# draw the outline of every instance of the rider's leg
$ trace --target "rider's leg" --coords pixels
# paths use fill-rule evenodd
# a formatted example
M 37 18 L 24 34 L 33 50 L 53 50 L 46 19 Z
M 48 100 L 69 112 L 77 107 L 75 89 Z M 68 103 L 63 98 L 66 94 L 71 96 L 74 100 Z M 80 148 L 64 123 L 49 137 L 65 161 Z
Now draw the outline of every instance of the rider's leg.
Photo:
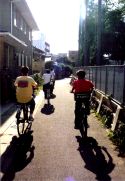
M 46 84 L 43 85 L 44 98 L 46 99 L 47 97 L 47 93 Z
M 79 111 L 82 105 L 82 102 L 80 101 L 76 101 L 75 104 L 75 128 L 78 128 L 79 127 L 79 123 L 80 113 L 79 115 L 80 112 Z
M 29 103 L 28 103 L 30 106 L 30 119 L 35 119 L 33 118 L 33 114 L 35 107 L 35 102 L 33 97 Z
M 50 93 L 52 96 L 53 92 L 53 85 L 50 85 Z

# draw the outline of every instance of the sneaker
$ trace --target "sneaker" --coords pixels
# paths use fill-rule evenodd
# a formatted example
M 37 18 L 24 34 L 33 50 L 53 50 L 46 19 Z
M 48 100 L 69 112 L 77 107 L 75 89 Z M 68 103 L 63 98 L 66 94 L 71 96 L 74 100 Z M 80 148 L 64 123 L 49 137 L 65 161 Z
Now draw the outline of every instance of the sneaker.
M 75 125 L 74 128 L 75 129 L 79 129 L 79 127 Z

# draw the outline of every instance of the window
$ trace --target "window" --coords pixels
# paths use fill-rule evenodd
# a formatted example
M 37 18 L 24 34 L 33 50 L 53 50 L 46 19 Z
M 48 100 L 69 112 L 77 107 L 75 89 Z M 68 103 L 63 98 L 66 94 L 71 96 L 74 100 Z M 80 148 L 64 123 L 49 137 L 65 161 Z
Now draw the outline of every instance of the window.
M 28 66 L 28 57 L 26 55 L 25 60 L 25 65 Z
M 33 32 L 29 31 L 29 39 L 31 42 L 32 38 L 32 33 Z
M 26 33 L 26 24 L 24 20 L 23 22 L 23 29 L 25 35 Z
M 19 52 L 18 57 L 18 66 L 21 66 L 21 54 Z
M 22 54 L 22 66 L 24 66 L 24 54 Z
M 14 26 L 17 26 L 17 13 L 15 9 L 14 12 Z
M 21 18 L 20 24 L 20 28 L 23 32 L 23 18 Z

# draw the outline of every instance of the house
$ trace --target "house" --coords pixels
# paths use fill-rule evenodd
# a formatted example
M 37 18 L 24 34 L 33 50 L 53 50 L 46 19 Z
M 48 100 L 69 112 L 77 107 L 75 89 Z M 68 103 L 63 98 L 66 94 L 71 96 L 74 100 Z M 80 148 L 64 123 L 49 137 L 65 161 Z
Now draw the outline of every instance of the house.
M 43 73 L 45 68 L 45 64 L 46 58 L 51 57 L 50 50 L 50 45 L 47 41 L 46 43 L 45 36 L 42 32 L 38 31 L 36 32 L 34 32 L 33 43 L 33 58 L 32 67 L 33 73 L 38 73 L 39 71 L 42 75 Z
M 70 50 L 68 53 L 68 57 L 69 61 L 75 64 L 76 64 L 77 61 L 78 63 L 78 51 L 76 50 L 77 51 L 73 50 Z
M 37 31 L 38 27 L 25 0 L 0 0 L 0 70 L 1 86 L 3 87 L 1 90 L 1 97 L 5 100 L 7 100 L 9 96 L 9 91 L 6 90 L 10 90 L 10 84 L 11 86 L 10 80 L 12 81 L 20 73 L 19 71 L 21 66 L 29 66 L 30 72 L 31 75 L 32 73 L 32 31 Z M 7 75 L 6 79 L 4 75 L 4 74 Z M 9 76 L 9 84 L 8 82 L 8 78 Z
M 32 69 L 33 73 L 39 73 L 43 74 L 45 65 L 45 52 L 42 50 L 38 48 L 33 46 L 33 58 Z
M 43 73 L 45 65 L 45 36 L 42 32 L 38 31 L 36 32 L 34 32 L 33 35 L 33 56 L 32 69 L 33 73 L 37 73 L 41 72 L 41 74 Z

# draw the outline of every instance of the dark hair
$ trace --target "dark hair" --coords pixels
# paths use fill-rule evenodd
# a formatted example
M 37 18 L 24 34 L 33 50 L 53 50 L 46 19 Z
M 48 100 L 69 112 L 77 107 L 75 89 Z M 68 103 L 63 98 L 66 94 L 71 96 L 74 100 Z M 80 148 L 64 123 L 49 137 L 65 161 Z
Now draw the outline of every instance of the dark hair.
M 76 73 L 76 74 L 78 77 L 78 79 L 84 79 L 86 74 L 84 70 L 78 70 Z
M 50 69 L 46 69 L 45 71 L 48 75 L 50 73 Z
M 27 75 L 29 70 L 30 69 L 26 66 L 24 66 L 21 68 L 21 72 L 23 75 Z

